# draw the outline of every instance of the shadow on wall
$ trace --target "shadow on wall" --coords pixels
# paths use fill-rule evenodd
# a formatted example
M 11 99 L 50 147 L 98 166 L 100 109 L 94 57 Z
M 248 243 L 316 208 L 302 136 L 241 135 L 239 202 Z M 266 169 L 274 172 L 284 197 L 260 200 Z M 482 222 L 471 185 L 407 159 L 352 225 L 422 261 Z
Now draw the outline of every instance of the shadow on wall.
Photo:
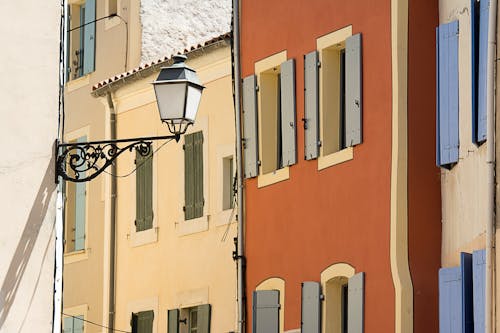
M 0 329 L 3 325 L 8 315 L 26 268 L 30 258 L 41 228 L 42 224 L 47 213 L 51 197 L 56 188 L 54 170 L 55 161 L 53 155 L 44 176 L 40 187 L 32 207 L 17 247 L 11 261 L 4 281 L 0 290 Z

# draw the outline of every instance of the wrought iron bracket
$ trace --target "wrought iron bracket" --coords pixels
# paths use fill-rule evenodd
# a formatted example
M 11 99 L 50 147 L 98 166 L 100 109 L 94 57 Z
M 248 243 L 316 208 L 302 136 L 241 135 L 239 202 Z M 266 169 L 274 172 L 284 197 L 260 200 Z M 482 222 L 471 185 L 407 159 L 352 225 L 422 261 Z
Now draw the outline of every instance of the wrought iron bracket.
M 58 183 L 60 177 L 66 181 L 77 182 L 86 182 L 93 179 L 103 172 L 107 167 L 113 164 L 114 160 L 124 152 L 129 151 L 137 150 L 141 156 L 146 156 L 150 154 L 152 141 L 174 139 L 178 142 L 182 133 L 177 133 L 172 135 L 164 136 L 125 139 L 70 143 L 60 143 L 56 140 L 56 183 Z

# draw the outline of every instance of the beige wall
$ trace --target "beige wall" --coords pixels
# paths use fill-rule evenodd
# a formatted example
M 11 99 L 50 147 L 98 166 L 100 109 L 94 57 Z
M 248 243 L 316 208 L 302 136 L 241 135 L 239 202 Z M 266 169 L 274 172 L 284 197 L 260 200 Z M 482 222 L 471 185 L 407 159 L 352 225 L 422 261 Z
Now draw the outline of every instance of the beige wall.
M 451 170 L 441 169 L 442 207 L 442 267 L 449 267 L 459 265 L 460 252 L 471 252 L 475 250 L 485 248 L 485 230 L 487 215 L 486 205 L 487 201 L 486 162 L 486 143 L 478 147 L 472 142 L 471 79 L 471 51 L 470 0 L 439 0 L 440 24 L 447 23 L 455 20 L 459 20 L 459 120 L 459 161 Z
M 205 211 L 203 217 L 187 221 L 183 221 L 184 189 L 184 160 L 182 147 L 183 137 L 179 143 L 170 142 L 157 151 L 153 158 L 153 204 L 154 218 L 152 230 L 136 233 L 134 225 L 135 215 L 135 173 L 123 178 L 118 178 L 118 189 L 116 317 L 116 329 L 129 330 L 131 311 L 154 310 L 154 332 L 167 332 L 167 310 L 207 303 L 212 304 L 211 332 L 228 332 L 236 329 L 236 270 L 231 255 L 234 248 L 233 239 L 236 234 L 235 217 L 231 218 L 231 210 L 222 211 L 222 158 L 234 154 L 234 115 L 232 98 L 230 50 L 227 46 L 206 52 L 202 56 L 187 62 L 196 70 L 205 87 L 195 125 L 187 133 L 203 130 L 204 140 L 204 167 Z M 156 78 L 156 74 L 124 86 L 114 93 L 115 109 L 117 113 L 118 137 L 168 135 L 167 129 L 160 121 L 151 82 Z M 134 169 L 135 154 L 124 154 L 118 161 L 118 175 L 125 175 Z M 154 142 L 153 148 L 158 149 L 164 141 Z M 227 231 L 227 237 L 222 240 Z

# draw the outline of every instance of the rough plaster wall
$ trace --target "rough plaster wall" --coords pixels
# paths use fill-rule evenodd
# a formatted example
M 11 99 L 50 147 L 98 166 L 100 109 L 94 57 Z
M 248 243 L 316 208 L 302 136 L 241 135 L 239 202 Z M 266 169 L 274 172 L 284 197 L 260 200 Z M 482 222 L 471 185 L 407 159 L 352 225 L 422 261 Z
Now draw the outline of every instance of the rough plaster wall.
M 142 49 L 141 62 L 146 63 L 181 51 L 188 47 L 202 43 L 214 37 L 230 31 L 230 26 L 232 5 L 230 0 L 142 0 L 140 10 L 142 29 Z

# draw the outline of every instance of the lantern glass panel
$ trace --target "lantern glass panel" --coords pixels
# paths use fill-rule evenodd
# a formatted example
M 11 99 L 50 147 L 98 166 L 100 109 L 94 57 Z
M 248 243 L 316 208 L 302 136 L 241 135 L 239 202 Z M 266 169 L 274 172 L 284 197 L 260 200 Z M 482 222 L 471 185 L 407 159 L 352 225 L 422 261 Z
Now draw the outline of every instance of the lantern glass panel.
M 180 119 L 184 118 L 184 111 L 186 96 L 186 82 L 180 82 L 176 83 L 155 84 L 155 90 L 161 121 L 172 120 L 177 120 L 178 123 Z
M 194 122 L 197 112 L 201 97 L 202 89 L 202 88 L 195 86 L 189 85 L 188 88 L 187 92 L 186 107 L 186 113 L 185 118 L 189 120 Z

